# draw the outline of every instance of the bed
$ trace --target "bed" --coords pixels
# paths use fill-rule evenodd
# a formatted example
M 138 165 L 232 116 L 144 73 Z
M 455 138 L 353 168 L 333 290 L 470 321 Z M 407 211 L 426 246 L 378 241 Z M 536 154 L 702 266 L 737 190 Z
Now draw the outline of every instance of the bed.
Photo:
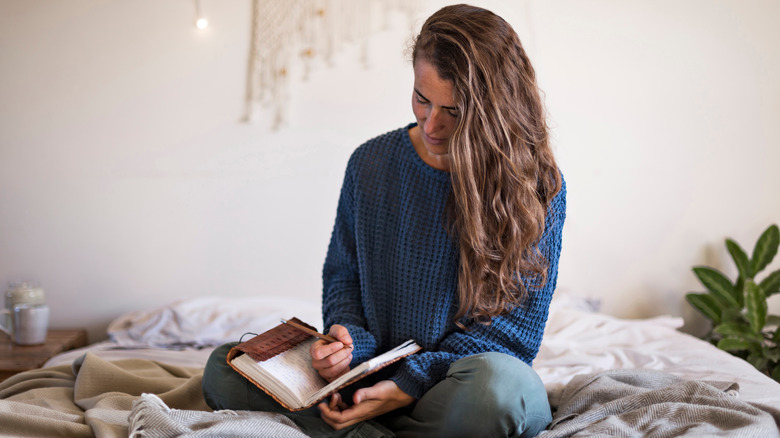
M 296 316 L 306 321 L 321 321 L 317 303 L 289 298 L 236 298 L 198 297 L 123 315 L 109 324 L 107 340 L 53 357 L 43 368 L 18 374 L 0 383 L 0 436 L 136 436 L 248 436 L 305 437 L 293 423 L 281 415 L 254 412 L 210 411 L 200 393 L 201 371 L 213 347 L 242 337 L 247 331 L 260 332 L 277 324 L 280 318 Z M 636 320 L 620 319 L 599 312 L 593 301 L 559 293 L 552 303 L 542 346 L 533 366 L 544 382 L 554 413 L 553 424 L 541 435 L 550 438 L 574 436 L 780 436 L 780 385 L 746 363 L 701 340 L 678 331 L 683 321 L 673 316 Z

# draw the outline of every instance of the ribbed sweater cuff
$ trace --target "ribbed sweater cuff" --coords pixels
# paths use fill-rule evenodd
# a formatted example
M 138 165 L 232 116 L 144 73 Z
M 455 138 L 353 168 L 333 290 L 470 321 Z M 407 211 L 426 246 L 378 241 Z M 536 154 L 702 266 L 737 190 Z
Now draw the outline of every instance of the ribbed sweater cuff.
M 399 370 L 390 380 L 394 381 L 402 391 L 419 400 L 427 391 L 425 385 L 420 383 L 402 370 Z
M 354 350 L 353 351 L 353 359 L 350 365 L 354 366 L 374 357 L 377 353 L 376 340 L 369 332 L 362 327 L 347 323 L 342 324 L 348 331 L 353 341 Z

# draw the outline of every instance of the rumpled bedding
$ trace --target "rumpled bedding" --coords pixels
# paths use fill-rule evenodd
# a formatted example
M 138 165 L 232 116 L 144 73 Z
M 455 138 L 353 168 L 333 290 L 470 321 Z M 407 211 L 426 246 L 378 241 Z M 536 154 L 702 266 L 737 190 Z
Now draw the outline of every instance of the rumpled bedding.
M 312 325 L 321 324 L 321 315 L 318 304 L 308 300 L 273 297 L 241 298 L 219 297 L 199 297 L 174 302 L 160 307 L 127 313 L 112 321 L 107 330 L 110 339 L 115 346 L 126 348 L 152 347 L 169 349 L 214 347 L 232 341 L 238 341 L 246 332 L 261 333 L 279 324 L 281 319 L 295 316 Z
M 15 375 L 0 384 L 0 436 L 17 437 L 91 437 L 122 438 L 130 436 L 138 438 L 196 436 L 243 437 L 249 436 L 302 438 L 306 437 L 294 423 L 280 414 L 243 411 L 212 411 L 205 403 L 201 389 L 202 368 L 180 367 L 142 359 L 129 359 L 109 362 L 92 353 L 87 353 L 71 366 L 64 365 L 30 371 Z
M 768 438 L 779 437 L 780 411 L 771 407 L 754 404 L 741 400 L 738 393 L 739 385 L 735 382 L 710 382 L 689 380 L 652 370 L 613 370 L 590 375 L 581 375 L 574 377 L 564 390 L 549 429 L 540 435 L 545 438 L 588 437 L 600 436 L 607 437 L 637 436 L 648 437 L 704 437 L 719 436 Z
M 130 438 L 197 437 L 262 437 L 285 438 L 309 438 L 291 420 L 281 414 L 275 413 L 226 410 L 211 412 L 171 409 L 160 398 L 153 394 L 144 394 L 135 401 L 129 417 Z
M 202 368 L 186 368 L 145 360 L 130 359 L 113 362 L 106 361 L 91 353 L 87 353 L 73 364 L 28 371 L 11 377 L 0 383 L 0 436 L 27 437 L 128 437 L 128 416 L 133 407 L 133 402 L 144 393 L 156 394 L 167 405 L 179 409 L 210 411 L 203 398 L 201 391 Z
M 279 318 L 296 316 L 315 325 L 320 317 L 318 303 L 288 298 L 227 299 L 214 296 L 184 300 L 157 308 L 124 314 L 109 326 L 111 340 L 59 355 L 48 362 L 47 368 L 25 372 L 0 383 L 0 436 L 109 436 L 166 436 L 163 431 L 205 427 L 197 421 L 210 421 L 211 414 L 201 395 L 201 373 L 212 346 L 237 339 L 247 330 L 258 332 L 278 324 Z M 744 417 L 747 426 L 723 432 L 715 429 L 711 432 L 730 436 L 772 436 L 777 434 L 780 403 L 780 386 L 745 362 L 701 340 L 675 330 L 682 324 L 681 318 L 659 317 L 641 320 L 620 319 L 597 312 L 598 303 L 558 295 L 553 301 L 541 348 L 533 366 L 545 384 L 557 420 L 546 437 L 605 435 L 597 428 L 605 426 L 607 435 L 673 436 L 686 433 L 701 436 L 704 421 L 690 409 L 700 402 L 668 399 L 681 392 L 662 393 L 683 381 L 695 382 L 700 395 L 742 406 L 727 413 Z M 599 392 L 588 395 L 592 388 L 620 384 L 624 392 Z M 737 387 L 721 387 L 711 382 L 739 382 L 739 398 L 731 397 Z M 130 429 L 142 417 L 157 420 L 143 423 L 144 435 Z M 252 421 L 271 421 L 270 427 L 286 427 L 283 420 L 253 417 Z M 135 403 L 138 412 L 150 414 L 132 417 L 133 425 L 128 421 Z M 611 373 L 633 373 L 632 382 Z M 670 418 L 690 426 L 666 425 Z M 223 411 L 213 417 L 230 418 L 242 422 Z M 639 416 L 646 417 L 637 424 L 629 423 Z M 614 425 L 630 427 L 621 432 Z M 680 380 L 664 386 L 659 383 Z M 647 400 L 651 394 L 661 398 Z
M 738 381 L 740 385 L 740 394 L 743 399 L 780 407 L 780 385 L 742 359 L 737 358 L 707 342 L 676 330 L 682 323 L 682 319 L 673 317 L 657 317 L 646 319 L 623 319 L 600 313 L 588 313 L 570 308 L 556 308 L 552 308 L 539 353 L 532 366 L 543 380 L 552 404 L 558 405 L 563 389 L 575 376 L 596 374 L 604 371 L 622 369 L 651 369 L 693 380 L 720 381 Z

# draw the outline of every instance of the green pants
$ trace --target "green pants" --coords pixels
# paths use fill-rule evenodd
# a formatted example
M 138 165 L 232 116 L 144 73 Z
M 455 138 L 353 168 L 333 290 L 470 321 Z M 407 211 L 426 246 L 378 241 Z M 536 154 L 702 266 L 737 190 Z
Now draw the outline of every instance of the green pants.
M 226 353 L 234 344 L 226 344 L 216 349 L 208 360 L 203 377 L 203 394 L 208 405 L 215 410 L 251 410 L 283 413 L 298 425 L 307 434 L 313 437 L 528 437 L 541 433 L 551 421 L 551 413 L 545 389 L 541 380 L 531 367 L 518 359 L 502 353 L 485 353 L 466 357 L 457 361 L 450 366 L 445 379 L 437 384 L 413 405 L 337 432 L 322 420 L 316 407 L 298 412 L 289 412 L 235 371 L 226 362 Z M 371 385 L 376 379 L 357 384 Z

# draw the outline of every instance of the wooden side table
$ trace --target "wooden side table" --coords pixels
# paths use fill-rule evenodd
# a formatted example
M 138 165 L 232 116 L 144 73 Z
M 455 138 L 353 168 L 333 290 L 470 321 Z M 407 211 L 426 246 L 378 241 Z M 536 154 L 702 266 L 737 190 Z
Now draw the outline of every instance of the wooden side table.
M 0 382 L 13 375 L 23 371 L 39 368 L 49 359 L 59 353 L 87 345 L 87 331 L 82 329 L 74 329 L 70 330 L 48 330 L 46 342 L 40 345 L 25 346 L 17 345 L 7 336 L 0 332 Z

